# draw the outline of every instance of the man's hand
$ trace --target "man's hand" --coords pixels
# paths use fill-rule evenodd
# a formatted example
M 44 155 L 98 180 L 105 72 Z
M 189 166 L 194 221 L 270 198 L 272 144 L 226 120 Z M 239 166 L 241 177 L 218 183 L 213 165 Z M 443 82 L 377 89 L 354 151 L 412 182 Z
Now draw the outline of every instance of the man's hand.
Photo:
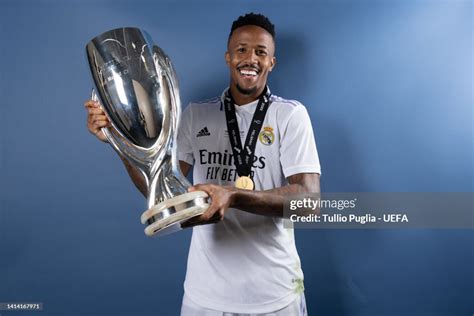
M 110 122 L 104 112 L 100 107 L 98 102 L 91 100 L 89 100 L 84 103 L 84 105 L 88 112 L 87 125 L 89 132 L 93 134 L 100 140 L 103 142 L 107 142 L 107 138 L 100 128 L 107 127 L 111 127 Z
M 196 226 L 209 224 L 213 224 L 217 223 L 221 221 L 221 217 L 219 213 L 215 213 L 212 218 L 206 221 L 200 219 L 200 216 L 197 216 L 190 219 L 186 221 L 181 224 L 181 228 L 188 228 Z
M 234 195 L 237 189 L 232 186 L 223 186 L 212 184 L 199 184 L 194 186 L 193 186 L 188 189 L 189 192 L 198 191 L 202 191 L 206 192 L 209 196 L 211 200 L 210 207 L 206 211 L 206 212 L 199 216 L 191 219 L 185 222 L 181 226 L 184 228 L 190 227 L 198 225 L 211 224 L 216 223 L 223 220 L 226 212 L 228 208 L 232 205 L 233 201 Z
M 284 217 L 283 210 L 286 196 L 294 194 L 313 193 L 320 193 L 320 175 L 316 173 L 302 173 L 293 175 L 287 178 L 288 185 L 268 190 L 260 191 L 238 189 L 232 186 L 222 186 L 211 184 L 201 184 L 190 187 L 189 191 L 194 191 L 198 190 L 207 192 L 211 199 L 211 205 L 205 213 L 198 217 L 193 218 L 182 224 L 182 227 L 188 227 L 205 224 L 215 223 L 224 219 L 225 213 L 229 207 L 234 208 L 254 214 L 276 217 Z M 320 212 L 317 209 L 316 213 Z

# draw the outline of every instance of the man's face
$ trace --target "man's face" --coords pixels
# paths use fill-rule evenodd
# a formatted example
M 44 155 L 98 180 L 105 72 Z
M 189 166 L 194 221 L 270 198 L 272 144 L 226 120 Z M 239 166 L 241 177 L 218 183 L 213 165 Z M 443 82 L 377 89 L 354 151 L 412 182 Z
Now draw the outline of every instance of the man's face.
M 274 56 L 275 48 L 274 41 L 270 33 L 260 27 L 252 25 L 248 25 L 235 29 L 228 43 L 228 49 L 225 55 L 226 62 L 230 69 L 231 85 L 235 85 L 237 91 L 245 95 L 252 95 L 261 93 L 266 84 L 268 75 L 272 70 L 275 64 L 276 60 Z

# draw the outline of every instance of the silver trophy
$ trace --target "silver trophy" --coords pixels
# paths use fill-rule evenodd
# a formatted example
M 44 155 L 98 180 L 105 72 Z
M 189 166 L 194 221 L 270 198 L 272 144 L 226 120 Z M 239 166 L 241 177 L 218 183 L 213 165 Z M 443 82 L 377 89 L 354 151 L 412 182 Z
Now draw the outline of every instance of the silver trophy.
M 119 28 L 104 33 L 91 40 L 86 47 L 87 57 L 98 95 L 93 92 L 93 100 L 100 98 L 103 109 L 111 122 L 112 128 L 104 128 L 103 131 L 109 142 L 118 153 L 123 156 L 141 172 L 147 184 L 148 190 L 148 209 L 141 215 L 141 222 L 146 225 L 145 234 L 149 236 L 166 234 L 180 230 L 182 222 L 201 214 L 209 207 L 207 193 L 200 191 L 186 192 L 190 184 L 179 170 L 176 153 L 176 141 L 181 109 L 178 86 L 175 72 L 168 56 L 152 40 L 146 32 L 137 28 Z

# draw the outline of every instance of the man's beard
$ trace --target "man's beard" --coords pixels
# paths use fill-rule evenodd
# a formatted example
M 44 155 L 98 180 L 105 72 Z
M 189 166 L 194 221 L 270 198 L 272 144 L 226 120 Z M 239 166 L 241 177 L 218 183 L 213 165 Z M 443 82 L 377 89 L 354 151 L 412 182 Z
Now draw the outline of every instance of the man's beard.
M 236 87 L 239 92 L 245 95 L 251 95 L 256 93 L 257 91 L 257 87 L 255 87 L 247 89 L 242 88 L 239 84 L 236 84 Z

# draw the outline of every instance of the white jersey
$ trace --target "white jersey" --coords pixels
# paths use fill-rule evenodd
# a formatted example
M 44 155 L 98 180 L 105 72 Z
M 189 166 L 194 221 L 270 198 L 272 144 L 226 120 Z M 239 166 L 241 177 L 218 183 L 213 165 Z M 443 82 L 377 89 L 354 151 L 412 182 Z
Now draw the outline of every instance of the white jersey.
M 230 208 L 226 213 L 224 220 L 216 224 L 197 226 L 193 228 L 186 278 L 184 283 L 185 295 L 198 304 L 206 308 L 235 313 L 268 313 L 285 307 L 298 297 L 303 290 L 303 274 L 295 245 L 293 230 L 283 228 L 284 219 L 258 215 Z M 286 178 L 297 173 L 320 173 L 320 166 L 311 123 L 305 107 L 297 101 L 287 100 L 271 95 L 271 101 L 258 138 L 252 170 L 256 190 L 265 190 L 283 186 L 287 184 Z M 238 176 L 235 168 L 221 97 L 198 103 L 191 103 L 183 113 L 178 136 L 178 159 L 194 166 L 193 175 L 193 183 L 212 183 L 224 185 L 232 185 Z M 238 124 L 243 145 L 258 101 L 235 107 Z

